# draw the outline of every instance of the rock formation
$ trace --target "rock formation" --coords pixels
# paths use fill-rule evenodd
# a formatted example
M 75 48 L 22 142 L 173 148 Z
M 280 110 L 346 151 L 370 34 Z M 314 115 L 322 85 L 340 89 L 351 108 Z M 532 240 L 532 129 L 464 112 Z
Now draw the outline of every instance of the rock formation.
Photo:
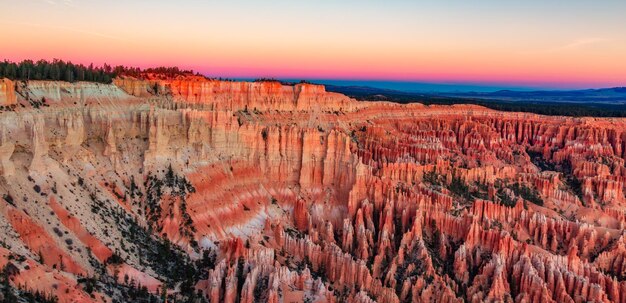
M 14 105 L 16 102 L 16 98 L 15 83 L 12 81 L 5 78 L 4 78 L 0 80 L 0 106 L 4 107 Z
M 623 230 L 626 225 L 626 119 L 551 117 L 525 113 L 506 113 L 470 105 L 449 106 L 359 102 L 312 84 L 283 85 L 277 82 L 240 82 L 212 80 L 191 76 L 173 79 L 116 78 L 113 85 L 35 81 L 15 83 L 4 79 L 0 84 L 0 195 L 0 266 L 11 269 L 8 278 L 12 287 L 54 294 L 62 302 L 103 302 L 147 296 L 183 301 L 240 302 L 626 302 L 626 245 Z

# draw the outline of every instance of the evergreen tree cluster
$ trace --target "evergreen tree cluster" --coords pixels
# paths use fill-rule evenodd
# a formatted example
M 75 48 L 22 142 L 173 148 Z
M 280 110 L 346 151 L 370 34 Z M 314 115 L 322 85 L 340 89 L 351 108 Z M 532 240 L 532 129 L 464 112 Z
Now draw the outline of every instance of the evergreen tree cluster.
M 97 67 L 92 64 L 88 66 L 81 64 L 74 64 L 73 62 L 56 59 L 49 61 L 43 59 L 38 61 L 28 60 L 24 60 L 18 63 L 5 60 L 0 63 L 0 78 L 7 78 L 13 80 L 41 80 L 64 81 L 68 82 L 85 81 L 109 84 L 116 76 L 128 76 L 138 78 L 144 78 L 148 74 L 153 74 L 167 78 L 172 78 L 178 76 L 193 75 L 193 70 L 186 70 L 175 67 L 160 67 L 143 69 L 136 67 L 128 67 L 120 65 L 115 67 L 107 64 Z M 197 73 L 195 75 L 201 75 Z
M 539 193 L 535 188 L 531 188 L 524 184 L 519 183 L 515 183 L 509 186 L 509 188 L 518 196 L 522 197 L 522 198 L 535 204 L 541 206 L 543 206 L 544 202 Z
M 69 82 L 84 81 L 103 83 L 111 83 L 116 74 L 111 66 L 105 64 L 101 67 L 94 67 L 93 63 L 88 66 L 80 64 L 73 64 L 72 62 L 55 59 L 53 61 L 41 60 L 35 62 L 31 60 L 24 60 L 18 63 L 7 61 L 0 62 L 0 78 L 7 78 L 13 80 L 42 80 L 65 81 Z
M 128 76 L 138 78 L 144 78 L 146 74 L 154 74 L 166 77 L 167 78 L 173 78 L 177 76 L 194 75 L 201 75 L 198 73 L 196 73 L 192 70 L 187 70 L 181 69 L 177 67 L 158 67 L 152 68 L 142 69 L 135 67 L 116 66 L 113 71 L 113 74 L 118 75 Z
M 59 299 L 55 296 L 38 290 L 33 290 L 19 287 L 15 287 L 9 282 L 12 275 L 20 271 L 10 262 L 0 270 L 0 302 L 11 303 L 25 302 L 42 303 L 57 303 Z

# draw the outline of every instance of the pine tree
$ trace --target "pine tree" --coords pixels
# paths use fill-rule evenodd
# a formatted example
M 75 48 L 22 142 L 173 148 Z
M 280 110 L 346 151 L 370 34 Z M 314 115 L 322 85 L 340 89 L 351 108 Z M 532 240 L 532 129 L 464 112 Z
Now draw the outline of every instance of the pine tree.
M 12 63 L 9 63 L 6 70 L 6 77 L 10 79 L 16 79 L 17 75 L 17 68 L 16 64 Z
M 71 69 L 67 68 L 65 74 L 65 81 L 69 82 L 73 82 L 74 81 L 74 77 L 73 73 Z
M 83 66 L 82 65 L 77 68 L 76 77 L 76 81 L 85 81 L 85 70 Z
M 53 80 L 60 80 L 61 76 L 61 73 L 59 65 L 55 64 L 54 63 L 51 67 L 50 74 L 50 79 Z

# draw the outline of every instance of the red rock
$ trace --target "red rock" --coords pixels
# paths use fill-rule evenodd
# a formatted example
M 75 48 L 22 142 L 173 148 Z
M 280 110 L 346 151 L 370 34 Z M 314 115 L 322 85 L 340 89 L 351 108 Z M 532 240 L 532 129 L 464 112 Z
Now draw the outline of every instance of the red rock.
M 3 78 L 4 79 L 0 79 L 0 106 L 10 106 L 16 104 L 17 100 L 15 90 L 15 83 L 9 79 Z
M 145 80 L 117 78 L 114 85 L 44 82 L 0 86 L 0 100 L 25 101 L 22 93 L 50 100 L 50 106 L 36 111 L 28 107 L 1 113 L 0 128 L 1 207 L 0 227 L 6 232 L 2 239 L 11 245 L 11 251 L 33 260 L 41 250 L 45 261 L 36 271 L 47 276 L 43 289 L 49 290 L 54 282 L 65 283 L 55 294 L 77 285 L 77 276 L 95 273 L 90 254 L 101 264 L 118 250 L 125 262 L 107 267 L 109 276 L 117 270 L 157 293 L 167 280 L 136 255 L 140 244 L 131 242 L 125 229 L 128 219 L 151 229 L 153 236 L 166 238 L 194 258 L 201 256 L 193 244 L 218 251 L 215 264 L 194 287 L 213 302 L 299 302 L 308 299 L 315 302 L 537 302 L 625 302 L 626 246 L 622 230 L 626 225 L 625 166 L 626 119 L 549 117 L 525 113 L 505 113 L 471 105 L 450 106 L 359 102 L 308 83 L 288 86 L 273 82 L 238 82 L 210 80 L 195 76 L 169 79 L 152 75 Z M 187 180 L 194 190 L 178 195 L 174 185 L 147 201 L 147 175 L 164 178 L 170 165 L 178 180 Z M 82 299 L 83 292 L 70 290 L 63 300 Z M 155 207 L 158 219 L 151 223 L 145 211 Z M 33 284 L 32 276 L 19 274 L 20 283 Z M 512 184 L 527 187 L 533 193 L 519 192 Z M 55 236 L 53 227 L 63 228 L 63 239 Z M 63 244 L 66 238 L 76 239 L 72 249 Z M 166 292 L 181 297 L 173 288 Z

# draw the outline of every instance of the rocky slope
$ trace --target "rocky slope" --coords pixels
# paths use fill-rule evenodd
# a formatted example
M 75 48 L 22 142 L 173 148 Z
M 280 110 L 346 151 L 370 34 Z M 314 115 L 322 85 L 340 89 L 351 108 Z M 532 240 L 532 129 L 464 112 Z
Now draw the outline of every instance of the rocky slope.
M 0 264 L 4 297 L 38 291 L 56 296 L 60 302 L 125 302 L 146 298 L 198 302 L 626 302 L 626 194 L 626 119 L 609 119 L 549 117 L 523 113 L 505 113 L 468 105 L 432 106 L 358 102 L 311 84 L 286 86 L 273 82 L 229 82 L 192 77 L 160 80 L 115 79 L 114 84 L 0 81 L 0 194 Z

